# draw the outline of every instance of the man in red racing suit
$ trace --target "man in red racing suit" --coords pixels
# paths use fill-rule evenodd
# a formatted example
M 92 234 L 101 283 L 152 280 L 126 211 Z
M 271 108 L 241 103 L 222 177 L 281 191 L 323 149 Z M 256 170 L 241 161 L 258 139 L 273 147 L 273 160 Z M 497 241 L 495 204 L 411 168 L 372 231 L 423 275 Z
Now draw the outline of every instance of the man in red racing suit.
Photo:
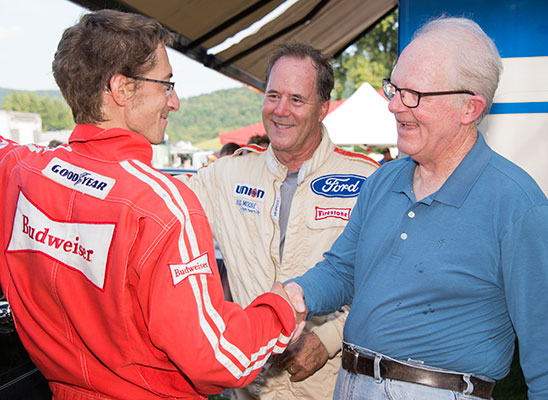
M 208 221 L 196 197 L 184 184 L 152 168 L 152 143 L 161 141 L 167 112 L 178 109 L 179 103 L 171 85 L 145 81 L 140 87 L 132 81 L 133 92 L 124 83 L 130 78 L 119 73 L 109 77 L 107 90 L 99 89 L 104 122 L 77 124 L 67 144 L 53 149 L 32 145 L 20 146 L 0 136 L 0 213 L 1 229 L 0 282 L 13 312 L 19 335 L 34 362 L 48 380 L 55 399 L 150 399 L 203 398 L 226 387 L 242 386 L 252 381 L 271 354 L 283 352 L 295 327 L 295 315 L 279 284 L 273 287 L 274 293 L 261 294 L 247 309 L 224 301 Z M 126 24 L 145 32 L 152 26 L 163 32 L 159 24 L 144 17 L 110 11 L 100 11 L 83 17 L 73 30 L 109 29 L 103 20 L 118 29 Z M 159 40 L 152 38 L 154 58 L 142 74 L 155 81 L 172 75 L 161 35 Z M 78 122 L 85 120 L 75 109 L 65 88 L 57 60 L 63 57 L 61 43 L 54 62 L 54 74 Z M 145 113 L 147 119 L 142 119 L 143 105 L 138 96 L 151 104 L 161 104 L 158 120 Z M 96 35 L 79 35 L 86 40 L 99 40 Z M 71 40 L 66 32 L 61 42 Z

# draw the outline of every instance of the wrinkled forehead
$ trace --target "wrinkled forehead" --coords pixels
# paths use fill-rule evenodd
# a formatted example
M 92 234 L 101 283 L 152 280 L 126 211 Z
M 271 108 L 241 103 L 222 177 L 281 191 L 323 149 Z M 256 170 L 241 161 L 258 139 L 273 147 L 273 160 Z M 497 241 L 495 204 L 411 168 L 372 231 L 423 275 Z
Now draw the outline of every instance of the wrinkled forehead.
M 443 41 L 436 37 L 431 35 L 427 35 L 413 40 L 401 53 L 394 68 L 392 75 L 392 81 L 398 86 L 412 88 L 421 91 L 427 91 L 434 87 L 442 86 L 448 82 L 450 78 L 453 53 L 450 46 L 445 45 Z
M 273 66 L 271 71 L 266 90 L 274 90 L 281 93 L 286 92 L 289 94 L 298 94 L 302 96 L 310 97 L 317 93 L 316 87 L 317 71 L 310 57 L 300 58 L 288 56 L 283 56 Z

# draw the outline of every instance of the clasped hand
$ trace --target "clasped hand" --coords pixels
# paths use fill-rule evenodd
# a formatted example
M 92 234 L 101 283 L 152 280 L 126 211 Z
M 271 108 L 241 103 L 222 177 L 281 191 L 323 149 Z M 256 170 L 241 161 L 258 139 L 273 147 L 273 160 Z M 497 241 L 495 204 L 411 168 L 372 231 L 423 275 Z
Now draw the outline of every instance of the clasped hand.
M 296 342 L 300 337 L 304 329 L 306 321 L 307 311 L 306 305 L 304 299 L 304 293 L 302 289 L 298 284 L 291 282 L 284 286 L 279 282 L 275 282 L 270 291 L 282 296 L 287 299 L 292 306 L 295 313 L 296 324 L 296 328 L 291 339 L 290 343 Z
M 311 332 L 301 335 L 305 325 L 305 319 L 308 311 L 304 300 L 304 293 L 301 287 L 295 282 L 290 282 L 281 288 L 293 306 L 296 313 L 297 327 L 288 347 L 283 354 L 274 357 L 273 362 L 281 368 L 287 370 L 290 375 L 290 381 L 295 382 L 302 381 L 311 375 L 323 366 L 327 361 L 329 357 L 328 351 L 315 333 Z M 273 288 L 281 289 L 275 284 Z

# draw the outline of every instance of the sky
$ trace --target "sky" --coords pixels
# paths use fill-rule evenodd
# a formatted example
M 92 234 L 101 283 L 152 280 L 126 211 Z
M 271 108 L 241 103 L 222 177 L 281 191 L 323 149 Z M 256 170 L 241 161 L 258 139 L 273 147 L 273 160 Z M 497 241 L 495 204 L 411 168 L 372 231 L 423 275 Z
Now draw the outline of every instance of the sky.
M 58 90 L 51 71 L 51 65 L 56 48 L 64 30 L 76 23 L 81 15 L 87 10 L 67 0 L 0 0 L 0 88 L 23 90 Z M 218 90 L 243 86 L 239 82 L 207 68 L 176 51 L 168 48 L 168 54 L 173 70 L 173 77 L 179 97 L 185 98 Z

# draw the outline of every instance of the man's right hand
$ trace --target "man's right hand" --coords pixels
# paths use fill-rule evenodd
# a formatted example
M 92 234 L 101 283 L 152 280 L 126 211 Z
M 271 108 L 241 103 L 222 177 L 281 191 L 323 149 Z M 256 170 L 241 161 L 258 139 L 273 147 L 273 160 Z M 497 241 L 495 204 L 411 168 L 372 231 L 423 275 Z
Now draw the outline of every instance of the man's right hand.
M 307 311 L 306 304 L 304 298 L 304 293 L 302 289 L 296 282 L 291 282 L 283 286 L 283 288 L 287 294 L 295 309 L 297 313 L 303 313 L 306 315 Z
M 304 329 L 306 322 L 307 311 L 305 302 L 304 301 L 304 294 L 300 286 L 295 283 L 297 290 L 290 288 L 291 292 L 286 291 L 287 285 L 285 287 L 279 282 L 275 282 L 270 292 L 272 292 L 285 297 L 292 306 L 295 313 L 296 323 L 296 327 L 291 340 L 290 343 L 297 341 L 301 335 Z M 301 293 L 299 297 L 298 291 L 299 289 Z
M 299 338 L 304 328 L 306 317 L 308 312 L 304 298 L 304 293 L 302 289 L 296 282 L 291 282 L 285 285 L 284 284 L 284 289 L 287 294 L 297 313 L 297 315 L 302 315 L 302 329 L 298 333 L 294 335 L 290 343 L 296 342 Z M 300 320 L 297 318 L 298 324 Z

